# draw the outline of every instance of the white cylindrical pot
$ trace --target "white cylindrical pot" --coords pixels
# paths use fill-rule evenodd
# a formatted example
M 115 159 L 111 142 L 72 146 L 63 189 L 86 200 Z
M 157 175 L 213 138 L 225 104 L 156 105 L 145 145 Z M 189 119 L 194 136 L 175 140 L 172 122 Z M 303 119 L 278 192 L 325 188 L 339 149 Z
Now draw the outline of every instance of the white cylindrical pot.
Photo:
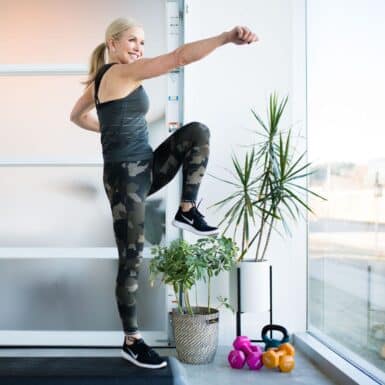
M 270 265 L 268 260 L 257 262 L 253 260 L 244 260 L 237 264 L 240 269 L 240 289 L 241 303 L 240 308 L 241 312 L 254 313 L 264 312 L 270 310 L 270 286 L 269 267 Z

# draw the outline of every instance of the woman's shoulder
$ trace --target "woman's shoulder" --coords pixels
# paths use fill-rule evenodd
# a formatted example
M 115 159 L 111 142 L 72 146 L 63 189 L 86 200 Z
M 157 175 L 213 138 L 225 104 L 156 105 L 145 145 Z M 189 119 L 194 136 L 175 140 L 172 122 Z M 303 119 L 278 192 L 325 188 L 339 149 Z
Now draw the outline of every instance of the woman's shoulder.
M 119 63 L 106 63 L 98 70 L 95 79 L 98 79 L 98 95 L 101 102 L 102 103 L 110 100 L 122 98 L 126 96 L 139 88 L 143 89 L 142 82 L 137 80 L 124 78 L 120 75 L 118 67 L 123 64 Z M 102 78 L 106 78 L 105 81 L 101 82 Z M 103 72 L 103 68 L 105 69 Z
M 105 66 L 112 69 L 108 71 L 110 72 L 111 70 L 112 77 L 117 80 L 117 82 L 125 87 L 138 87 L 143 85 L 143 80 L 135 80 L 123 75 L 124 73 L 124 67 L 126 64 L 114 62 L 113 62 L 105 64 Z

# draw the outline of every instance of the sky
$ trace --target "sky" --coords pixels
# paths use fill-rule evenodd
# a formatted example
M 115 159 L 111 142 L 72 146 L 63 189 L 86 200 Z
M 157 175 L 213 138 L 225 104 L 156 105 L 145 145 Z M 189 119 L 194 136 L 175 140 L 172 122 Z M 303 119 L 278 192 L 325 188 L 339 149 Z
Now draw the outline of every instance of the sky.
M 365 163 L 375 158 L 385 158 L 385 0 L 379 0 L 322 0 L 308 0 L 307 15 L 307 78 L 308 100 L 308 152 L 309 160 L 318 162 L 341 160 L 350 162 Z

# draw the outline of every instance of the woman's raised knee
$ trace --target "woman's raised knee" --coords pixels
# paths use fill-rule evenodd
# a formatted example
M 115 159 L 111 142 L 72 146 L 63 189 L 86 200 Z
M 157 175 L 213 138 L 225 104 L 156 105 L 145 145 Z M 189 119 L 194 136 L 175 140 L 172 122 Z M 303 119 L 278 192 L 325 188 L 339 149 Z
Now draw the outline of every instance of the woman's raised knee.
M 210 131 L 207 125 L 197 121 L 195 121 L 191 123 L 191 127 L 193 138 L 198 141 L 205 140 L 203 141 L 208 141 L 210 137 Z

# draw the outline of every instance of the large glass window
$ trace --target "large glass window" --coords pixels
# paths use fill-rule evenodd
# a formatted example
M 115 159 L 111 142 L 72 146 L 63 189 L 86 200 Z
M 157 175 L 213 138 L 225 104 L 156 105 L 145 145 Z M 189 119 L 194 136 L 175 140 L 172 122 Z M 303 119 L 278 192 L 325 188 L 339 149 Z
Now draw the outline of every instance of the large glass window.
M 84 90 L 80 82 L 86 79 L 90 56 L 95 47 L 104 41 L 106 28 L 117 17 L 132 17 L 143 25 L 145 32 L 145 57 L 152 57 L 168 52 L 166 0 L 116 0 L 112 2 L 78 1 L 57 2 L 44 0 L 22 1 L 1 0 L 0 25 L 0 86 L 2 94 L 0 113 L 2 121 L 0 148 L 0 178 L 1 182 L 0 203 L 0 307 L 2 314 L 0 325 L 0 344 L 89 344 L 104 343 L 105 333 L 116 332 L 120 342 L 121 323 L 117 311 L 114 294 L 118 257 L 110 206 L 103 185 L 103 162 L 100 134 L 83 129 L 70 121 L 69 116 L 73 106 Z M 165 340 L 165 332 L 168 328 L 166 308 L 166 289 L 149 288 L 148 267 L 151 246 L 164 242 L 169 233 L 166 229 L 166 206 L 170 185 L 146 199 L 144 257 L 140 277 L 141 292 L 138 298 L 138 323 L 153 343 Z M 147 117 L 150 145 L 155 149 L 169 134 L 166 123 L 167 76 L 145 80 L 144 86 L 152 102 Z M 90 111 L 96 118 L 96 109 Z M 79 339 L 79 332 L 85 339 Z
M 42 0 L 21 0 L 17 1 L 9 0 L 1 0 L 0 26 L 1 36 L 0 42 L 1 64 L 39 65 L 44 64 L 81 63 L 87 64 L 92 51 L 96 46 L 104 41 L 105 30 L 111 21 L 119 17 L 133 17 L 145 27 L 145 56 L 163 53 L 166 49 L 165 1 L 151 0 L 116 0 L 112 2 L 83 0 L 84 1 L 69 0 L 65 2 Z
M 347 359 L 373 376 L 384 381 L 385 377 L 385 166 L 383 104 L 385 97 L 385 51 L 382 46 L 385 33 L 385 3 L 381 0 L 360 1 L 342 0 L 335 1 L 329 0 L 323 1 L 307 0 L 307 7 L 308 155 L 316 172 L 309 180 L 309 188 L 320 193 L 329 200 L 324 201 L 309 195 L 309 203 L 317 215 L 309 215 L 309 304 L 308 326 L 310 331 Z

